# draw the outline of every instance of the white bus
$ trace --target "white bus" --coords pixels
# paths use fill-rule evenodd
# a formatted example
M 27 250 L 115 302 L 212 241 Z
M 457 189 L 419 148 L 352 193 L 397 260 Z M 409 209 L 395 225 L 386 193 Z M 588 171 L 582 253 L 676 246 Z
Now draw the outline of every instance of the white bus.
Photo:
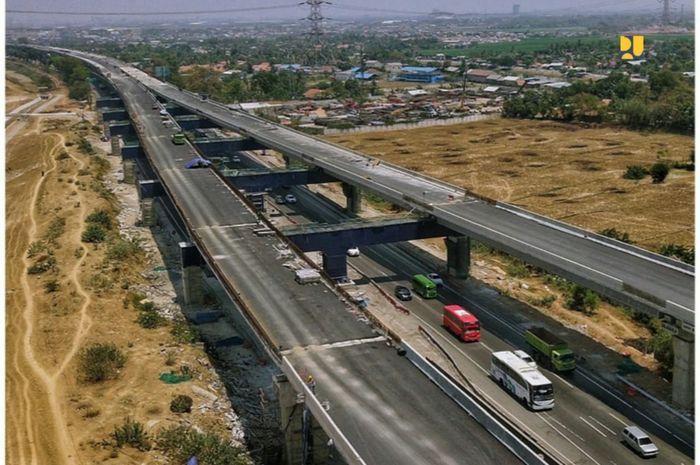
M 551 409 L 554 405 L 554 393 L 552 383 L 541 373 L 511 351 L 501 351 L 492 353 L 490 373 L 491 377 L 531 409 L 538 410 Z

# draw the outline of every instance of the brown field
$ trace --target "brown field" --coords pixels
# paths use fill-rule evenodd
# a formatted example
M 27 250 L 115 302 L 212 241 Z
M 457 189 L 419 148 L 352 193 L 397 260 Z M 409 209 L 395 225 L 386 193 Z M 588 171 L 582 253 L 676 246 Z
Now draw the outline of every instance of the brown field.
M 212 383 L 219 383 L 202 348 L 196 345 L 176 343 L 167 326 L 148 331 L 136 323 L 137 312 L 123 304 L 134 286 L 146 286 L 146 271 L 163 263 L 157 251 L 116 263 L 105 259 L 106 246 L 82 243 L 81 236 L 87 215 L 98 208 L 106 208 L 111 202 L 96 193 L 100 181 L 91 159 L 104 155 L 98 139 L 100 131 L 74 121 L 31 117 L 11 122 L 6 149 L 6 431 L 5 462 L 9 464 L 93 464 L 97 463 L 140 464 L 165 463 L 159 451 L 141 452 L 129 447 L 119 448 L 110 445 L 112 431 L 128 416 L 143 423 L 148 432 L 184 421 L 221 434 L 228 434 L 226 420 L 212 408 L 212 402 L 192 391 L 195 385 L 217 397 L 218 404 L 227 402 L 222 387 L 212 390 Z M 128 358 L 117 379 L 95 384 L 80 381 L 78 362 L 81 350 L 94 343 L 114 343 Z M 65 230 L 56 238 L 51 250 L 32 257 L 28 255 L 29 244 L 46 238 L 49 225 L 57 218 L 65 219 Z M 183 364 L 191 368 L 195 379 L 184 384 L 168 385 L 157 379 L 160 373 L 179 369 Z M 184 418 L 168 409 L 171 399 L 178 394 L 190 394 L 194 399 L 194 410 Z M 46 109 L 85 110 L 66 98 L 66 88 L 59 88 L 55 97 L 45 103 Z M 51 255 L 55 258 L 56 268 L 39 274 L 29 274 L 28 269 L 40 255 Z M 76 143 L 80 136 L 88 137 L 99 154 L 91 157 L 78 152 Z M 31 99 L 32 95 L 10 84 L 12 97 Z M 54 279 L 60 287 L 54 292 L 47 292 L 45 285 Z M 163 292 L 163 278 L 148 277 Z M 113 172 L 118 164 L 116 157 L 110 157 Z M 86 110 L 86 118 L 95 119 L 95 113 Z M 143 240 L 148 241 L 148 230 L 143 229 Z
M 694 172 L 673 169 L 663 184 L 653 184 L 648 176 L 640 181 L 621 179 L 627 166 L 637 164 L 649 167 L 659 159 L 686 162 L 694 148 L 693 137 L 666 133 L 642 133 L 610 127 L 589 128 L 561 123 L 499 119 L 452 126 L 434 127 L 415 130 L 329 136 L 330 140 L 463 187 L 481 195 L 510 203 L 594 231 L 610 228 L 628 232 L 635 244 L 654 250 L 666 242 L 690 246 L 694 245 Z

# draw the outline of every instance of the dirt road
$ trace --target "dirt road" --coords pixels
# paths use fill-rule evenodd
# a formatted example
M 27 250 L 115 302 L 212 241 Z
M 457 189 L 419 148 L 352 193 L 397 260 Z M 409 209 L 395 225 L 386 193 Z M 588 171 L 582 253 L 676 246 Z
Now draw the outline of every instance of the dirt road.
M 47 215 L 45 209 L 40 207 L 42 199 L 48 195 L 46 184 L 56 173 L 57 165 L 56 156 L 65 151 L 65 138 L 61 133 L 42 132 L 40 117 L 29 120 L 12 122 L 8 134 L 6 168 L 7 173 L 6 274 L 7 293 L 6 298 L 6 345 L 7 357 L 6 380 L 7 403 L 6 418 L 6 462 L 14 464 L 78 464 L 75 447 L 68 433 L 63 406 L 60 378 L 77 351 L 91 321 L 87 314 L 90 298 L 80 285 L 80 269 L 84 256 L 75 260 L 68 272 L 66 285 L 73 287 L 79 302 L 79 323 L 70 342 L 53 355 L 60 355 L 59 363 L 46 363 L 36 346 L 41 320 L 40 314 L 45 304 L 41 297 L 40 282 L 26 273 L 31 262 L 27 254 L 28 245 L 42 238 L 41 229 Z M 80 228 L 61 244 L 72 250 L 80 246 Z M 72 213 L 76 221 L 82 222 L 86 214 L 84 203 Z M 65 97 L 61 93 L 42 105 L 42 109 L 49 109 Z M 76 156 L 69 155 L 80 169 L 86 164 Z M 77 168 L 72 173 L 72 183 L 77 180 Z

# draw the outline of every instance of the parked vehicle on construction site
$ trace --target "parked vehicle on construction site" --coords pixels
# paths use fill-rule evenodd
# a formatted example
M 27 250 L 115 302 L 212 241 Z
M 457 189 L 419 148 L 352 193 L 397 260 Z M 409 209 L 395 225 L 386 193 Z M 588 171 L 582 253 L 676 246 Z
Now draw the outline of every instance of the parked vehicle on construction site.
M 445 305 L 443 308 L 443 321 L 442 325 L 465 342 L 478 342 L 480 339 L 480 323 L 476 316 L 459 305 Z
M 531 410 L 545 410 L 554 408 L 554 392 L 552 383 L 538 370 L 530 366 L 522 359 L 510 351 L 492 352 L 490 372 L 491 378 L 498 383 Z
M 569 349 L 567 343 L 562 340 L 558 337 L 544 328 L 540 327 L 532 327 L 525 332 L 525 341 L 534 349 L 533 356 L 540 365 L 562 372 L 575 369 L 575 360 L 573 351 Z

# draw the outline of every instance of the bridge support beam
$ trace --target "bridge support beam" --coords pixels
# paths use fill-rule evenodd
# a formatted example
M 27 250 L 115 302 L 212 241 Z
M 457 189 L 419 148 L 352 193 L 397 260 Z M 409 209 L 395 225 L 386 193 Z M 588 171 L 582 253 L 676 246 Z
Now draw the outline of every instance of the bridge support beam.
M 346 212 L 355 215 L 361 212 L 362 197 L 360 187 L 342 183 L 342 188 L 346 198 Z
M 182 280 L 184 300 L 185 305 L 197 305 L 203 302 L 203 282 L 202 258 L 197 248 L 193 243 L 186 242 L 179 243 L 181 259 Z
M 285 459 L 283 463 L 287 465 L 317 464 L 326 463 L 329 458 L 330 448 L 328 444 L 329 439 L 318 423 L 313 418 L 310 413 L 305 407 L 303 394 L 297 394 L 283 373 L 274 377 L 274 384 L 279 402 L 281 426 L 284 436 L 284 451 Z
M 347 259 L 346 250 L 342 250 L 338 251 L 323 251 L 322 254 L 323 269 L 331 279 L 343 279 L 347 277 Z
M 466 236 L 449 236 L 445 238 L 445 242 L 447 250 L 447 268 L 448 274 L 459 279 L 466 279 L 469 277 L 470 261 L 470 238 Z
M 674 364 L 673 370 L 672 397 L 674 403 L 685 409 L 694 409 L 694 337 L 690 334 L 682 334 L 686 332 L 681 330 L 681 334 L 673 336 Z

